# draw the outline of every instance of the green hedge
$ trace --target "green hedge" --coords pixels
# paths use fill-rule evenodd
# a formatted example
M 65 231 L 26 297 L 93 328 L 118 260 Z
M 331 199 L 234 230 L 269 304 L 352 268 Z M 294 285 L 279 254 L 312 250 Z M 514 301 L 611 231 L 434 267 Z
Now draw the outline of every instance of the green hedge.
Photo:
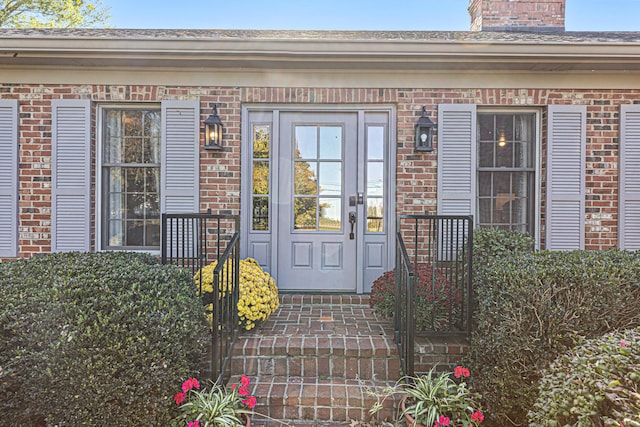
M 594 339 L 586 340 L 555 361 L 541 381 L 538 399 L 529 414 L 530 427 L 588 426 L 596 425 L 640 427 L 640 327 L 610 334 Z
M 640 257 L 633 253 L 618 251 L 533 252 L 526 236 L 489 230 L 478 230 L 474 237 L 474 254 L 475 326 L 466 363 L 474 374 L 473 385 L 485 398 L 484 406 L 492 425 L 522 425 L 537 396 L 537 390 L 542 373 L 554 359 L 571 348 L 583 337 L 595 337 L 616 329 L 640 326 Z
M 173 415 L 172 393 L 184 379 L 197 373 L 205 348 L 208 329 L 201 303 L 193 291 L 193 281 L 189 274 L 171 266 L 162 266 L 152 256 L 123 252 L 104 253 L 60 253 L 0 264 L 0 293 L 3 297 L 0 313 L 0 417 L 6 425 L 109 426 L 127 426 L 131 425 L 164 426 Z

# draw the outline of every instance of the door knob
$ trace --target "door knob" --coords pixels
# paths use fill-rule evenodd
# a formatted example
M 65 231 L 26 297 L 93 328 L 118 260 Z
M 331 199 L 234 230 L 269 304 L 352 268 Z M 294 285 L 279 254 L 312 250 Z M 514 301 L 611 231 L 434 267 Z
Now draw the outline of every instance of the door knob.
M 350 240 L 354 240 L 355 237 L 354 232 L 354 228 L 356 221 L 356 212 L 352 212 L 349 212 L 349 222 L 351 226 L 351 230 L 349 236 Z

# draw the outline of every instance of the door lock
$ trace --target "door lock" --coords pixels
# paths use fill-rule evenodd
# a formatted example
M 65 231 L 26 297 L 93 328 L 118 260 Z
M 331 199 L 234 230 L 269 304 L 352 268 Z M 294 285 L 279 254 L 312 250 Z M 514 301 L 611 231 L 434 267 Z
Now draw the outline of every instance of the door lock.
M 349 211 L 349 222 L 351 226 L 351 230 L 349 236 L 350 240 L 354 240 L 355 237 L 354 232 L 354 228 L 356 221 L 356 212 L 351 211 L 350 213 Z

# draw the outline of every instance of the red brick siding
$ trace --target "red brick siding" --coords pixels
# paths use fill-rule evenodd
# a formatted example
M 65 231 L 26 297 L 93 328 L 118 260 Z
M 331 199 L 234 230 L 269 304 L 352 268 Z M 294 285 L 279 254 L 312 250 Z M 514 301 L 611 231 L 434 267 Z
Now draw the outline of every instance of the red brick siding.
M 564 29 L 565 25 L 565 0 L 472 0 L 468 8 L 471 18 L 471 31 L 478 31 L 487 30 L 492 28 L 499 29 L 518 27 L 552 27 Z
M 519 107 L 544 106 L 548 104 L 587 104 L 587 153 L 586 248 L 591 249 L 606 249 L 617 245 L 617 209 L 619 110 L 620 104 L 640 103 L 640 90 L 486 89 L 405 89 L 255 88 L 83 85 L 22 85 L 0 84 L 0 97 L 20 99 L 19 242 L 19 257 L 50 251 L 51 221 L 51 99 L 90 98 L 93 102 L 93 158 L 95 163 L 96 103 L 119 102 L 157 102 L 168 99 L 200 99 L 202 121 L 210 114 L 210 103 L 216 103 L 225 128 L 223 153 L 213 153 L 201 150 L 201 210 L 211 208 L 214 212 L 238 214 L 240 207 L 240 171 L 241 107 L 245 103 L 322 104 L 392 104 L 396 106 L 397 146 L 397 213 L 421 213 L 436 210 L 437 167 L 435 154 L 418 154 L 414 152 L 414 127 L 423 104 L 432 120 L 437 120 L 437 106 L 442 103 L 474 103 L 481 107 L 506 106 Z M 544 244 L 545 155 L 542 155 L 541 236 Z M 546 117 L 542 107 L 542 150 L 546 145 Z M 95 164 L 92 164 L 92 186 L 95 194 Z M 92 229 L 95 233 L 95 213 L 92 218 Z

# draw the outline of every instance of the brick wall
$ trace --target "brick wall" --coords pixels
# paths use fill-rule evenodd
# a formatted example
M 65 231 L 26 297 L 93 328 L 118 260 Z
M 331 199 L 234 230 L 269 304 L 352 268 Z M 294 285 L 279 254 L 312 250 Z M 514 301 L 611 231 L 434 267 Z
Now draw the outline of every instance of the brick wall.
M 471 31 L 478 31 L 514 29 L 524 30 L 534 30 L 538 29 L 553 30 L 564 30 L 565 24 L 565 0 L 471 0 L 468 8 L 471 18 Z
M 50 251 L 51 223 L 51 100 L 63 98 L 90 98 L 93 102 L 93 159 L 95 159 L 95 112 L 97 103 L 118 102 L 157 102 L 170 99 L 200 99 L 202 121 L 210 114 L 210 103 L 216 103 L 225 128 L 223 153 L 200 151 L 201 194 L 201 210 L 211 208 L 214 213 L 240 213 L 240 152 L 241 108 L 244 103 L 323 104 L 394 104 L 397 108 L 397 213 L 422 213 L 436 210 L 437 167 L 436 153 L 418 154 L 414 152 L 414 127 L 424 104 L 431 119 L 436 120 L 438 103 L 476 103 L 479 107 L 508 106 L 515 108 L 526 106 L 544 106 L 548 104 L 581 104 L 587 106 L 587 153 L 586 248 L 591 249 L 606 249 L 617 245 L 619 110 L 620 104 L 640 103 L 640 90 L 599 90 L 595 91 L 548 89 L 397 89 L 259 88 L 142 86 L 74 85 L 22 85 L 0 84 L 0 98 L 20 100 L 19 203 L 19 256 L 24 257 Z M 541 209 L 542 225 L 544 231 L 545 167 L 543 150 Z M 542 148 L 546 143 L 546 122 L 542 107 Z M 95 194 L 95 164 L 93 164 L 93 194 Z M 95 230 L 95 208 L 91 227 Z

